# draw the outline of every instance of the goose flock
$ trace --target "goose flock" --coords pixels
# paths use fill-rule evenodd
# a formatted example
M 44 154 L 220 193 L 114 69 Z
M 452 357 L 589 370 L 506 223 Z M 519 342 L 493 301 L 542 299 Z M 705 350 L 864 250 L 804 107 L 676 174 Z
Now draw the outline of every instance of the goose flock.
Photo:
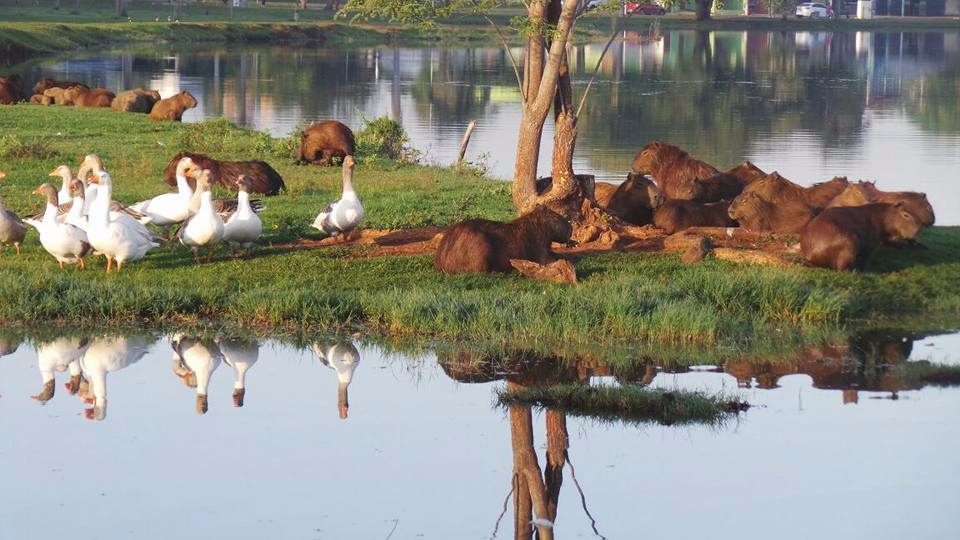
M 248 255 L 262 234 L 263 225 L 258 213 L 265 209 L 261 203 L 250 198 L 253 179 L 243 174 L 232 180 L 238 188 L 237 199 L 214 199 L 211 192 L 212 179 L 210 170 L 201 168 L 189 157 L 180 158 L 176 168 L 176 192 L 164 193 L 128 206 L 113 200 L 113 179 L 96 154 L 89 154 L 81 161 L 75 177 L 67 164 L 59 166 L 48 175 L 60 179 L 60 189 L 50 183 L 41 184 L 33 193 L 46 199 L 44 212 L 24 219 L 5 209 L 0 198 L 0 246 L 14 246 L 19 256 L 29 225 L 38 231 L 41 246 L 56 260 L 61 268 L 68 264 L 78 264 L 82 268 L 86 267 L 85 259 L 92 254 L 103 254 L 107 260 L 106 271 L 121 270 L 126 263 L 144 258 L 149 251 L 171 240 L 171 228 L 178 227 L 175 238 L 193 252 L 195 263 L 200 264 L 200 250 L 206 250 L 206 262 L 210 263 L 215 246 L 222 242 L 227 244 L 230 256 L 243 249 Z M 341 198 L 325 206 L 311 225 L 328 236 L 345 238 L 358 226 L 364 215 L 363 207 L 353 186 L 354 158 L 348 155 L 343 162 L 343 190 Z M 148 224 L 161 230 L 160 236 L 148 228 Z M 191 189 L 188 178 L 195 180 L 196 190 Z M 0 182 L 7 176 L 0 171 Z

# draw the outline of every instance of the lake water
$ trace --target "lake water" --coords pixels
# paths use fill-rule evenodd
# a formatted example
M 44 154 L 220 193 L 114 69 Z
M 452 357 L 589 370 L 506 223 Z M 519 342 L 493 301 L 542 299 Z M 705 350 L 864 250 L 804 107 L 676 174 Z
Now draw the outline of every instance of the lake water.
M 672 142 L 723 169 L 747 159 L 805 185 L 840 175 L 877 181 L 881 189 L 925 191 L 933 202 L 939 224 L 960 225 L 960 31 L 919 33 L 731 32 L 670 31 L 659 41 L 643 44 L 636 34 L 626 34 L 612 46 L 583 110 L 574 164 L 575 170 L 609 180 L 622 180 L 636 151 L 654 138 Z M 303 122 L 336 117 L 357 130 L 364 119 L 387 114 L 401 121 L 427 162 L 452 163 L 469 120 L 479 122 L 466 157 L 486 164 L 494 177 L 511 178 L 520 108 L 515 78 L 505 51 L 498 48 L 342 48 L 236 47 L 186 51 L 160 46 L 140 50 L 76 55 L 33 65 L 23 75 L 31 81 L 43 75 L 72 79 L 116 89 L 141 86 L 158 89 L 165 96 L 185 88 L 199 98 L 199 106 L 184 116 L 185 122 L 223 116 L 243 125 L 285 136 Z M 577 95 L 584 89 L 603 48 L 602 42 L 573 47 L 570 54 Z M 548 127 L 539 173 L 549 175 L 550 131 Z
M 786 358 L 721 358 L 705 365 L 641 358 L 626 368 L 611 367 L 598 357 L 518 363 L 514 354 L 477 356 L 450 350 L 413 356 L 391 353 L 356 338 L 323 340 L 300 348 L 273 339 L 259 342 L 153 334 L 120 336 L 74 333 L 28 338 L 0 331 L 0 528 L 1 538 L 525 538 L 529 515 L 516 526 L 512 473 L 516 457 L 534 455 L 541 470 L 545 465 L 546 434 L 568 433 L 569 447 L 556 507 L 555 534 L 565 538 L 808 538 L 939 539 L 955 537 L 960 524 L 960 456 L 960 389 L 930 376 L 930 364 L 949 371 L 960 367 L 960 334 L 929 336 L 862 336 L 797 352 Z M 496 405 L 496 391 L 506 388 L 505 379 L 522 386 L 548 380 L 603 385 L 631 382 L 660 387 L 719 391 L 749 400 L 753 407 L 720 427 L 684 427 L 603 422 L 518 406 L 508 411 Z M 29 397 L 42 391 L 44 369 L 55 379 L 55 392 L 43 402 Z M 207 413 L 200 415 L 193 381 L 208 382 Z M 86 381 L 75 396 L 66 389 L 73 367 Z M 242 408 L 234 396 L 238 371 L 246 365 Z M 86 393 L 107 398 L 103 407 L 83 402 Z

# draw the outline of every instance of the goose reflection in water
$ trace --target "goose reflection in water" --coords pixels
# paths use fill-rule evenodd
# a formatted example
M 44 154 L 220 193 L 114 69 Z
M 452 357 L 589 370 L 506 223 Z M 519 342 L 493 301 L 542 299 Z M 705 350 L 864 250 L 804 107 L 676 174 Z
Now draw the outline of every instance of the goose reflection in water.
M 125 336 L 113 336 L 93 338 L 84 352 L 80 364 L 83 378 L 80 382 L 79 395 L 85 402 L 94 406 L 85 410 L 86 419 L 94 420 L 104 420 L 106 416 L 107 400 L 107 374 L 121 370 L 139 361 L 148 351 L 155 339 L 142 335 L 129 335 Z
M 244 406 L 245 390 L 245 379 L 247 371 L 258 361 L 259 343 L 254 340 L 231 337 L 218 337 L 215 341 L 221 352 L 225 363 L 233 368 L 235 379 L 232 397 L 234 407 L 240 407 Z
M 192 337 L 188 337 L 178 334 L 171 338 L 170 343 L 173 350 L 173 371 L 189 388 L 196 388 L 196 409 L 199 414 L 205 414 L 208 410 L 208 390 L 210 378 L 213 373 L 219 366 L 223 358 L 221 351 L 213 339 Z
M 80 389 L 81 373 L 81 361 L 90 344 L 89 337 L 65 336 L 49 341 L 38 343 L 36 349 L 39 369 L 42 380 L 42 390 L 37 394 L 30 397 L 44 404 L 55 396 L 55 373 L 69 370 L 70 380 L 65 386 L 71 395 L 77 394 Z
M 0 333 L 0 357 L 13 354 L 19 347 L 22 342 L 22 338 L 20 335 L 13 333 Z
M 348 397 L 348 387 L 352 380 L 354 372 L 360 361 L 359 350 L 349 341 L 342 341 L 331 345 L 319 342 L 313 343 L 313 350 L 323 364 L 335 370 L 338 378 L 338 403 L 339 415 L 341 419 L 347 419 L 349 406 Z

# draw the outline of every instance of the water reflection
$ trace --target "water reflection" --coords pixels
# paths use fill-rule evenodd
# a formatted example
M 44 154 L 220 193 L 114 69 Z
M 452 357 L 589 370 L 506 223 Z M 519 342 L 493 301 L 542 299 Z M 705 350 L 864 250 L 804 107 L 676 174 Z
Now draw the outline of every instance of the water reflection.
M 36 347 L 37 352 L 38 366 L 42 380 L 42 387 L 40 392 L 32 397 L 44 404 L 55 396 L 55 373 L 69 370 L 70 377 L 69 381 L 65 386 L 70 395 L 74 395 L 79 392 L 81 379 L 81 362 L 90 343 L 89 337 L 60 337 L 50 341 L 38 343 Z
M 93 406 L 85 410 L 86 419 L 95 420 L 104 420 L 107 412 L 107 374 L 127 368 L 140 360 L 147 352 L 156 339 L 143 334 L 120 336 L 96 337 L 92 339 L 84 352 L 80 362 L 83 378 L 80 382 L 79 395 L 83 402 Z
M 235 378 L 232 398 L 234 407 L 243 407 L 246 390 L 246 375 L 248 370 L 258 361 L 260 344 L 255 338 L 229 337 L 217 337 L 216 342 L 223 356 L 224 362 L 233 369 Z
M 313 344 L 313 350 L 322 363 L 336 372 L 338 383 L 338 410 L 340 419 L 347 419 L 349 407 L 348 394 L 348 388 L 352 381 L 354 372 L 360 361 L 360 354 L 352 341 L 346 340 L 330 344 L 330 343 L 317 342 Z
M 196 389 L 196 398 L 195 402 L 196 410 L 199 414 L 205 414 L 208 410 L 208 389 L 212 374 L 219 366 L 224 357 L 220 349 L 212 338 L 195 337 L 184 336 L 177 334 L 170 339 L 170 344 L 173 351 L 173 371 L 187 387 Z
M 839 174 L 876 180 L 890 190 L 924 190 L 943 204 L 936 211 L 944 224 L 960 224 L 960 187 L 949 180 L 960 165 L 960 100 L 955 86 L 960 78 L 960 32 L 890 33 L 762 32 L 715 32 L 667 31 L 661 41 L 643 42 L 627 32 L 610 50 L 581 118 L 574 168 L 608 180 L 620 180 L 634 153 L 652 138 L 668 140 L 723 169 L 747 159 L 807 185 Z M 451 163 L 468 121 L 479 120 L 468 157 L 483 154 L 494 175 L 504 178 L 512 175 L 516 127 L 520 116 L 519 93 L 506 55 L 500 48 L 372 49 L 292 49 L 267 47 L 251 49 L 217 48 L 201 51 L 104 54 L 36 65 L 23 74 L 28 81 L 43 76 L 75 79 L 110 88 L 151 87 L 166 95 L 185 88 L 199 98 L 199 106 L 185 114 L 185 122 L 220 116 L 283 136 L 306 121 L 337 118 L 358 129 L 362 118 L 386 115 L 402 120 L 415 146 L 437 162 Z M 576 87 L 584 88 L 599 58 L 603 43 L 573 46 L 569 56 Z M 552 134 L 546 130 L 540 173 L 548 172 Z

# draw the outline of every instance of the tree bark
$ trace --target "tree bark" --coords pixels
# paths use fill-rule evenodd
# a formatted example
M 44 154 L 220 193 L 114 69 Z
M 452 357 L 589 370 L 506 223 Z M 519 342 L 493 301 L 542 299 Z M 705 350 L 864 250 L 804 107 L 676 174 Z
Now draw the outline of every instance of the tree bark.
M 700 21 L 704 20 L 708 20 L 711 18 L 711 14 L 712 0 L 695 0 L 695 20 Z
M 530 538 L 530 523 L 535 518 L 549 519 L 549 514 L 546 491 L 534 446 L 533 436 L 532 413 L 530 406 L 516 404 L 509 407 L 509 414 L 514 465 L 515 495 L 515 538 Z M 553 540 L 553 528 L 546 526 L 537 526 L 537 537 L 541 540 Z M 512 388 L 517 388 L 516 383 L 508 383 L 508 391 Z
M 548 410 L 546 414 L 547 444 L 547 452 L 546 467 L 544 473 L 547 497 L 547 505 L 548 517 L 552 522 L 556 520 L 559 495 L 563 480 L 563 471 L 566 461 L 567 451 L 569 447 L 569 439 L 567 430 L 565 414 L 554 410 Z
M 515 207 L 521 215 L 537 205 L 536 174 L 543 127 L 556 95 L 560 70 L 568 38 L 574 23 L 578 0 L 554 0 L 562 3 L 553 41 L 550 45 L 549 55 L 544 65 L 542 73 L 538 75 L 533 64 L 524 67 L 524 103 L 517 148 L 512 195 Z M 537 58 L 531 55 L 535 51 L 528 51 L 528 58 Z M 538 87 L 527 83 L 539 81 Z

